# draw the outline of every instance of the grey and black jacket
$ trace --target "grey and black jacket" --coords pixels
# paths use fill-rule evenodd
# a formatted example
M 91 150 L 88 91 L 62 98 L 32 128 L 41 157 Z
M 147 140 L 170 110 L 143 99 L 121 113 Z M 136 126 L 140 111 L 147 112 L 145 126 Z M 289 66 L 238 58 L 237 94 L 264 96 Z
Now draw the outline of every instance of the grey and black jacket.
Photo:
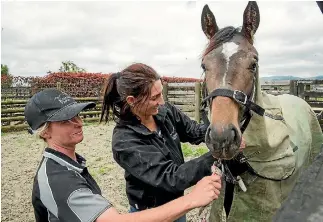
M 130 205 L 140 210 L 159 206 L 183 195 L 184 190 L 195 184 L 203 177 L 211 174 L 211 169 L 214 159 L 209 152 L 195 159 L 185 162 L 181 148 L 181 142 L 188 142 L 192 144 L 199 144 L 205 141 L 205 134 L 208 126 L 196 122 L 192 120 L 173 105 L 167 103 L 159 108 L 159 113 L 154 117 L 161 132 L 152 132 L 142 124 L 135 118 L 128 120 L 119 120 L 113 132 L 112 147 L 114 158 L 119 165 L 125 170 L 126 190 Z
M 32 204 L 34 209 L 35 219 L 36 222 L 42 222 L 46 221 L 51 222 L 80 222 L 84 221 L 93 222 L 112 205 L 108 200 L 101 195 L 101 191 L 96 182 L 87 170 L 86 161 L 83 157 L 76 153 L 77 162 L 71 159 L 71 158 L 60 152 L 54 150 L 50 148 L 46 148 L 34 179 L 32 195 Z

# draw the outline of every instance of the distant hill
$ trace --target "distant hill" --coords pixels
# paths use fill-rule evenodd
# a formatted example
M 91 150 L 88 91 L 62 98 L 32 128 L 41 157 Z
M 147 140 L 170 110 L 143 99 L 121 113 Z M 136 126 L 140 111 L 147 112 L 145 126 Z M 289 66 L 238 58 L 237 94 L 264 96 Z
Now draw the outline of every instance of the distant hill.
M 297 77 L 293 76 L 275 76 L 263 77 L 259 78 L 263 81 L 268 81 L 277 80 L 275 81 L 280 80 L 278 81 L 283 80 L 295 80 L 308 79 L 323 80 L 323 75 L 321 75 L 317 76 L 308 78 Z

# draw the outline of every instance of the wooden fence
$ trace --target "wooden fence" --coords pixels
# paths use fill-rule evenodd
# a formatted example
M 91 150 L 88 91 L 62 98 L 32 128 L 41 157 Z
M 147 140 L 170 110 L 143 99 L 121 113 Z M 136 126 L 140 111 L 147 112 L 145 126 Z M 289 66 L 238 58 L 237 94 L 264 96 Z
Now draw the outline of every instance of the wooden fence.
M 305 100 L 313 109 L 318 110 L 322 110 L 323 106 L 323 80 L 288 80 L 286 81 L 280 81 L 264 82 L 263 81 L 261 86 L 263 91 L 265 91 L 268 93 L 272 94 L 277 95 L 285 93 L 294 95 L 299 97 Z
M 5 100 L 7 101 L 2 101 L 1 106 L 1 131 L 3 132 L 23 130 L 27 129 L 28 127 L 25 121 L 24 114 L 24 107 L 28 100 Z M 86 111 L 79 113 L 84 122 L 95 122 L 95 121 L 99 122 L 101 111 L 102 106 L 100 100 L 96 97 L 88 98 L 75 98 L 76 101 L 83 102 L 93 102 L 98 103 L 96 107 Z
M 262 84 L 262 90 L 275 95 L 286 93 L 292 94 L 300 97 L 310 104 L 313 109 L 317 114 L 318 118 L 323 126 L 322 115 L 323 117 L 323 80 L 303 80 L 301 81 L 289 81 L 282 84 L 282 82 L 274 82 Z M 201 83 L 165 83 L 163 87 L 163 95 L 165 100 L 173 104 L 185 113 L 191 118 L 200 121 L 201 86 Z M 22 91 L 16 90 L 20 97 L 26 99 L 13 100 L 6 96 L 7 100 L 2 100 L 1 109 L 1 120 L 2 132 L 21 130 L 27 129 L 27 126 L 23 114 L 25 104 L 30 96 L 26 96 L 27 93 L 23 94 Z M 85 122 L 95 121 L 99 121 L 101 110 L 101 100 L 99 96 L 98 97 L 78 98 L 74 98 L 78 101 L 93 101 L 97 103 L 96 108 L 80 113 Z M 63 89 L 60 84 L 57 84 L 57 88 Z M 24 93 L 28 90 L 24 89 Z
M 33 87 L 2 87 L 1 90 L 1 94 L 2 100 L 5 99 L 25 99 L 29 98 L 33 95 L 32 88 Z
M 190 117 L 196 119 L 194 120 L 199 120 L 199 116 L 200 116 L 199 112 L 200 108 L 201 95 L 200 83 L 165 83 L 163 86 L 163 94 L 164 100 L 169 102 L 173 104 Z
M 1 99 L 3 100 L 14 99 L 27 99 L 37 92 L 42 90 L 46 88 L 56 88 L 60 90 L 64 90 L 66 93 L 73 97 L 99 97 L 102 91 L 102 85 L 87 84 L 86 82 L 80 82 L 76 84 L 72 83 L 68 83 L 54 82 L 56 83 L 36 84 L 29 86 L 6 87 L 1 87 Z
M 268 93 L 276 95 L 283 94 L 291 94 L 299 97 L 303 99 L 310 105 L 317 115 L 320 122 L 322 130 L 323 128 L 323 80 L 286 80 L 284 81 L 278 81 L 262 82 L 261 84 L 262 90 Z

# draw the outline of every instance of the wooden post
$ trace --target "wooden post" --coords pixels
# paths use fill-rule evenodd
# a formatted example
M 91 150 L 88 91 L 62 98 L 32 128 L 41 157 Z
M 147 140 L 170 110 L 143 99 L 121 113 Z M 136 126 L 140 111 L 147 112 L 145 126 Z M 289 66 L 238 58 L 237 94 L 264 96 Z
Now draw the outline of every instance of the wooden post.
M 308 96 L 304 96 L 304 99 L 307 103 L 310 99 L 310 97 Z
M 57 82 L 56 85 L 57 90 L 61 90 L 61 82 Z
M 297 96 L 303 99 L 304 99 L 304 84 L 302 83 L 298 83 L 297 86 L 298 95 Z
M 200 111 L 201 95 L 201 87 L 200 82 L 196 82 L 195 85 L 195 119 L 199 124 L 200 120 Z
M 312 86 L 307 84 L 305 85 L 304 86 L 304 93 L 305 94 L 305 92 L 310 91 L 311 87 Z M 305 100 L 307 103 L 310 99 L 309 95 L 306 95 L 306 97 L 304 94 L 304 101 Z
M 103 101 L 104 94 L 103 96 L 101 93 L 101 89 L 99 86 L 97 90 L 98 90 L 98 91 L 97 95 L 99 104 L 101 101 L 101 96 Z
M 290 89 L 289 90 L 291 95 L 299 96 L 297 94 L 297 89 L 296 80 L 291 80 L 290 83 Z
M 168 84 L 166 81 L 163 85 L 163 97 L 165 102 L 168 101 Z

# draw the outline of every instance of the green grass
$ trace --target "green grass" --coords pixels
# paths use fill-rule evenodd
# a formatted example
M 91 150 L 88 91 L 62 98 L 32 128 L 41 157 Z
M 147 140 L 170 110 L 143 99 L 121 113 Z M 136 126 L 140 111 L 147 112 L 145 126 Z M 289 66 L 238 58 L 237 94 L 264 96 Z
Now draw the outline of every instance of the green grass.
M 101 166 L 97 168 L 94 168 L 88 169 L 90 173 L 95 180 L 98 180 L 100 176 L 104 175 L 108 173 L 115 168 L 112 164 L 108 164 L 108 165 Z
M 309 100 L 311 100 L 316 101 L 314 100 L 319 101 L 323 101 L 323 98 L 317 97 L 312 97 L 314 98 L 310 97 Z
M 99 175 L 103 175 L 106 174 L 114 168 L 113 165 L 105 165 L 107 166 L 102 166 L 98 169 L 98 173 Z
M 208 152 L 208 151 L 207 147 L 203 146 L 193 146 L 187 143 L 183 143 L 181 144 L 182 150 L 184 157 L 198 157 Z
M 182 149 L 182 150 L 184 157 L 192 156 L 193 155 L 193 151 L 191 147 L 187 144 L 183 144 L 181 145 Z

